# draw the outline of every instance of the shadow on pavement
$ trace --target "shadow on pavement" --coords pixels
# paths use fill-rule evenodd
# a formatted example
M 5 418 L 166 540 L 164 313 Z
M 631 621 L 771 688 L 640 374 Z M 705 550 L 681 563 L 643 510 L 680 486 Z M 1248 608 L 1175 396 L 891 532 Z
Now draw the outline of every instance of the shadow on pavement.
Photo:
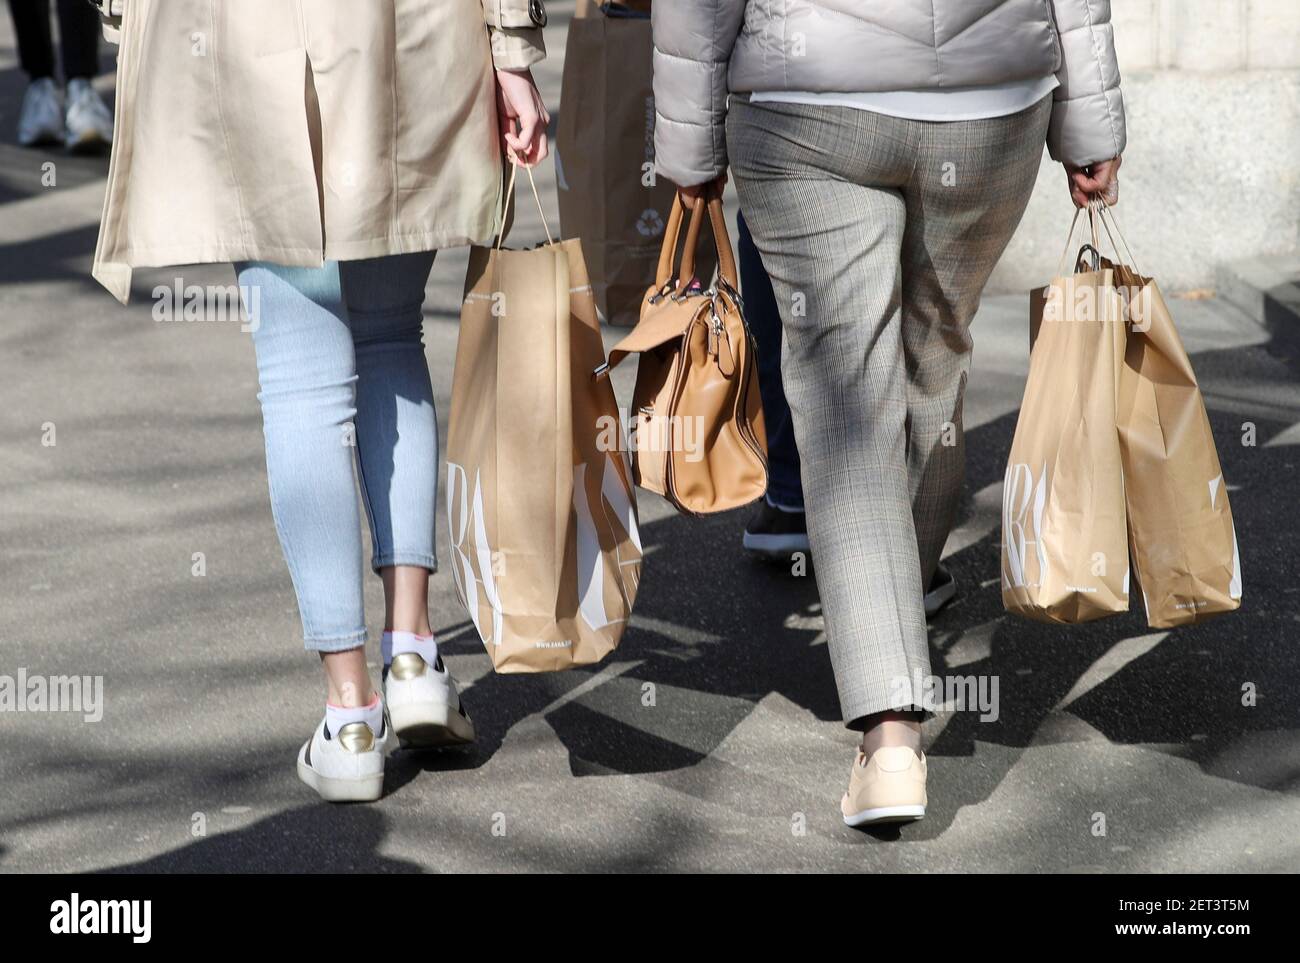
M 1240 416 L 1211 411 L 1211 422 L 1232 493 L 1246 588 L 1244 609 L 1204 624 L 1170 631 L 1149 630 L 1139 604 L 1126 614 L 1083 626 L 1051 626 L 1006 617 L 1001 600 L 999 531 L 947 558 L 961 589 L 958 600 L 931 625 L 932 670 L 936 675 L 995 675 L 1000 681 L 1000 714 L 985 722 L 974 712 L 954 712 L 928 751 L 932 759 L 933 811 L 909 838 L 932 838 L 942 833 L 960 808 L 986 800 L 1021 753 L 1005 758 L 1005 765 L 955 778 L 944 759 L 973 755 L 977 741 L 1022 750 L 1032 743 L 1069 742 L 1099 735 L 1116 744 L 1144 744 L 1193 761 L 1212 775 L 1270 790 L 1295 792 L 1300 785 L 1300 702 L 1289 685 L 1296 620 L 1287 529 L 1274 523 L 1276 508 L 1293 500 L 1294 446 L 1265 447 L 1289 423 L 1258 419 L 1258 445 L 1243 447 Z M 706 519 L 674 517 L 646 525 L 643 535 L 650 552 L 632 626 L 611 661 L 636 664 L 545 714 L 568 750 L 574 775 L 653 773 L 691 767 L 705 760 L 766 694 L 779 693 L 825 722 L 839 719 L 834 682 L 820 629 L 814 579 L 791 577 L 783 568 L 749 561 L 739 548 L 744 512 Z M 488 676 L 475 684 L 472 699 L 481 734 L 479 763 L 490 757 L 514 722 L 542 710 L 597 669 L 550 677 Z M 1017 415 L 1012 413 L 968 432 L 968 492 L 978 491 L 1002 478 Z M 1197 354 L 1197 370 L 1221 386 L 1248 353 L 1253 370 L 1271 363 L 1268 345 Z M 1131 659 L 1063 703 L 1095 665 L 1119 646 L 1133 650 Z M 633 713 L 645 682 L 672 694 L 672 713 Z M 1050 715 L 1063 711 L 1087 724 L 1082 733 L 1043 727 Z M 950 664 L 954 646 L 982 632 L 988 651 L 972 661 L 968 649 Z M 1242 686 L 1251 682 L 1261 693 L 1256 707 L 1242 706 Z M 675 641 L 659 630 L 670 623 L 687 639 L 702 635 L 704 642 Z M 472 635 L 458 640 L 457 651 L 475 651 L 479 643 Z M 968 494 L 961 520 L 972 512 Z
M 386 818 L 371 806 L 333 806 L 321 803 L 285 810 L 242 829 L 210 835 L 152 858 L 101 870 L 106 873 L 304 873 L 344 873 L 362 871 L 382 873 L 416 873 L 424 871 L 419 864 L 382 855 L 377 850 L 386 833 Z

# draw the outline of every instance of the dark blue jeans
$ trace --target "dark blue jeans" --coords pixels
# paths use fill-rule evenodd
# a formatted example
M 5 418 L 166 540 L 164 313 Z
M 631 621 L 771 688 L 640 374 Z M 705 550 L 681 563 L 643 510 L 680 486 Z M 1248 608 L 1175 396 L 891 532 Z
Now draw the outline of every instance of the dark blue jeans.
M 57 0 L 63 79 L 94 78 L 99 72 L 98 44 L 101 31 L 99 14 L 84 0 Z M 32 81 L 52 77 L 55 73 L 54 50 L 50 14 L 50 0 L 9 0 L 21 66 Z
M 737 254 L 745 316 L 757 344 L 757 362 L 768 447 L 769 481 L 767 494 L 770 500 L 783 507 L 803 509 L 804 503 L 800 472 L 800 460 L 795 441 L 790 410 L 784 392 L 781 376 L 782 323 L 770 280 L 743 217 L 740 213 L 737 218 L 738 236 Z

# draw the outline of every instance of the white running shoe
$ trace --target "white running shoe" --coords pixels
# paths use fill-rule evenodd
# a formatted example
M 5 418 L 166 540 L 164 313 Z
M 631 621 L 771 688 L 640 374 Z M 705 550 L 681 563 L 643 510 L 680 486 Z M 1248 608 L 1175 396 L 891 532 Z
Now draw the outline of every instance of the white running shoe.
M 110 110 L 88 80 L 80 78 L 68 82 L 64 141 L 67 148 L 72 151 L 86 151 L 95 150 L 111 144 L 113 133 L 113 118 Z
M 44 78 L 33 82 L 28 86 L 22 101 L 18 125 L 17 139 L 21 146 L 29 147 L 62 142 L 64 133 L 64 112 L 58 89 L 52 78 Z
M 385 754 L 391 743 L 388 722 L 385 718 L 378 736 L 365 721 L 343 725 L 338 733 L 330 733 L 324 719 L 299 752 L 297 767 L 299 778 L 318 792 L 328 802 L 374 801 L 382 797 Z
M 384 673 L 384 692 L 392 727 L 402 747 L 435 748 L 464 745 L 475 741 L 475 729 L 460 700 L 455 682 L 440 656 L 435 656 L 432 666 L 417 652 L 405 652 L 395 655 Z

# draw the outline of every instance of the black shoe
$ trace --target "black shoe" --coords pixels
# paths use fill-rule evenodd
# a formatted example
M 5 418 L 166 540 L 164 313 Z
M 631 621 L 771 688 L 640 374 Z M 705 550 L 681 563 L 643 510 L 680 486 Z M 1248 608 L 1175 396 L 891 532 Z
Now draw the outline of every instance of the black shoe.
M 928 590 L 924 597 L 924 608 L 927 619 L 934 616 L 955 598 L 956 592 L 956 586 L 954 577 L 941 563 L 937 568 Z
M 787 511 L 773 506 L 764 498 L 747 525 L 743 538 L 743 546 L 746 550 L 770 559 L 787 559 L 795 553 L 809 553 L 809 546 L 805 511 Z

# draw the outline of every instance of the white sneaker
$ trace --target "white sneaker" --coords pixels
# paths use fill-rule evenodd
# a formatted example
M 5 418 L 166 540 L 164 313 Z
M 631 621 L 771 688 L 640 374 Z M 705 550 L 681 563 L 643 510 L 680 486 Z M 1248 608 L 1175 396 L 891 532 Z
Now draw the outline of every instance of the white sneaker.
M 113 133 L 113 118 L 110 110 L 88 80 L 79 78 L 69 82 L 67 89 L 67 103 L 64 138 L 66 147 L 73 151 L 94 150 L 111 144 Z
M 31 83 L 24 94 L 20 111 L 17 136 L 20 146 L 29 147 L 61 142 L 64 134 L 64 112 L 57 86 L 51 78 L 44 78 Z
M 393 730 L 402 746 L 413 748 L 436 748 L 468 744 L 475 740 L 475 730 L 459 698 L 455 682 L 439 655 L 430 666 L 422 656 L 414 652 L 404 652 L 394 656 L 384 675 L 384 694 Z
M 300 779 L 317 791 L 324 800 L 333 802 L 378 800 L 382 796 L 385 754 L 390 744 L 389 725 L 386 718 L 377 736 L 366 722 L 355 722 L 342 726 L 338 733 L 330 733 L 324 719 L 299 752 L 297 769 Z

